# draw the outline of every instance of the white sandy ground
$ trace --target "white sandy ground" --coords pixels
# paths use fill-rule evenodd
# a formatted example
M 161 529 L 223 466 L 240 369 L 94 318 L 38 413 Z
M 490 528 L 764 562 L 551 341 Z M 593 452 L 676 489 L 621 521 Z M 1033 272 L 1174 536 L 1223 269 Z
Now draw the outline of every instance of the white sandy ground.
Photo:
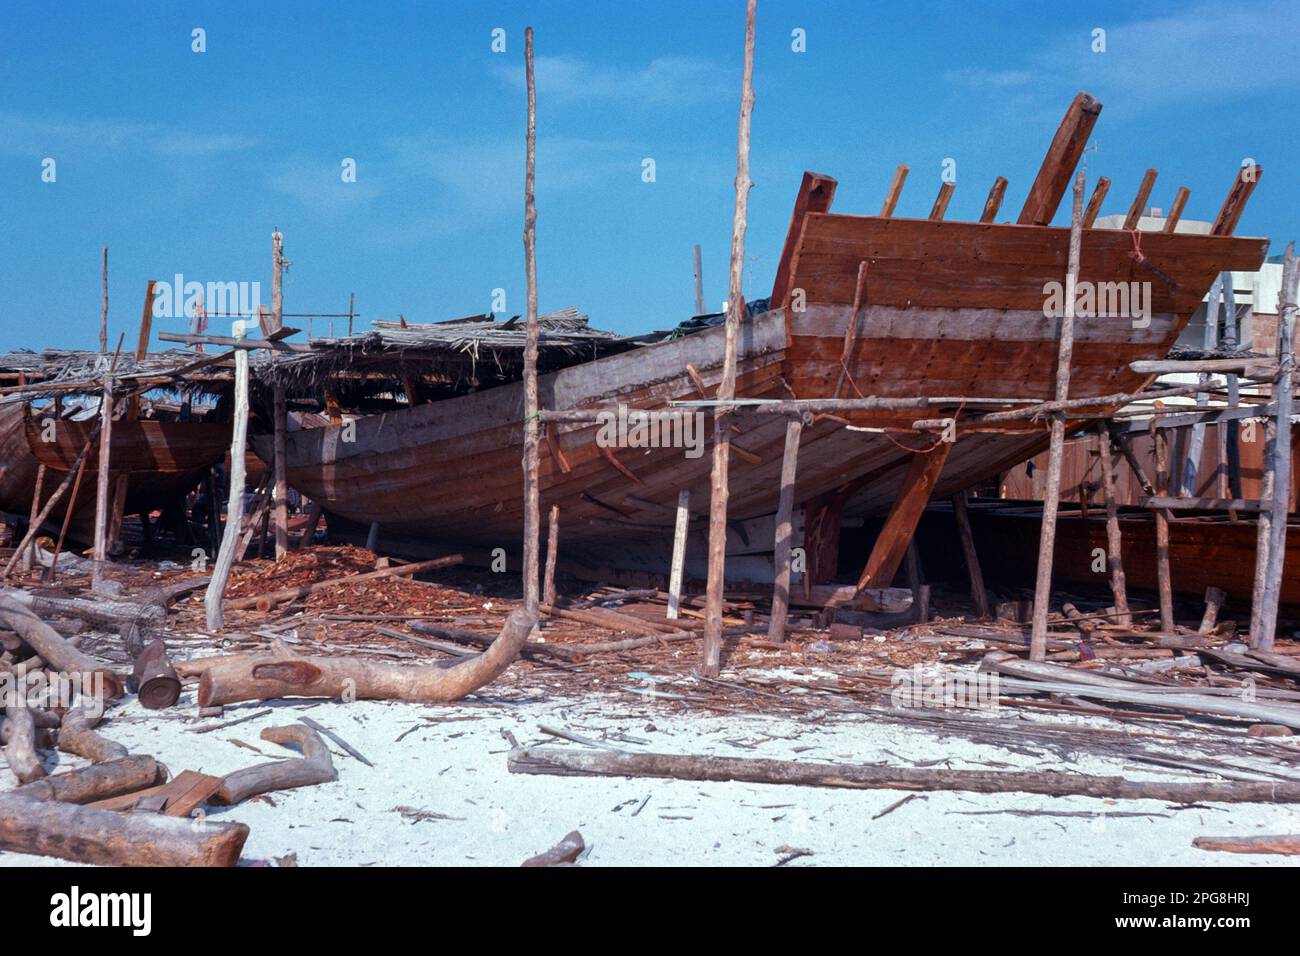
M 852 763 L 883 762 L 906 766 L 939 760 L 951 768 L 1061 770 L 1149 779 L 1198 779 L 1192 774 L 1087 755 L 1065 762 L 1028 744 L 1023 754 L 852 715 L 797 721 L 785 717 L 676 715 L 595 689 L 588 698 L 569 700 L 494 697 L 489 687 L 478 701 L 436 706 L 383 702 L 282 701 L 226 707 L 223 721 L 273 706 L 273 714 L 212 733 L 195 734 L 188 729 L 218 722 L 197 718 L 191 689 L 172 710 L 148 713 L 132 698 L 112 709 L 101 730 L 135 752 L 155 755 L 175 773 L 188 769 L 219 775 L 263 760 L 233 739 L 255 746 L 270 759 L 296 755 L 259 738 L 260 729 L 308 715 L 340 735 L 375 764 L 368 768 L 329 742 L 339 776 L 336 782 L 271 794 L 274 805 L 260 800 L 209 811 L 211 819 L 240 819 L 251 827 L 243 862 L 296 853 L 298 865 L 516 865 L 579 829 L 590 848 L 581 865 L 640 866 L 720 865 L 773 866 L 789 846 L 813 851 L 788 865 L 1013 865 L 1296 865 L 1300 858 L 1206 852 L 1190 845 L 1195 836 L 1300 833 L 1300 807 L 1239 804 L 1179 809 L 1160 802 L 1010 794 L 926 793 L 873 820 L 908 792 L 643 779 L 558 777 L 508 773 L 506 730 L 525 745 L 582 746 L 543 735 L 541 723 L 628 749 Z M 962 812 L 1009 809 L 1086 812 L 1088 816 L 967 815 Z M 49 858 L 0 852 L 0 865 L 71 865 Z M 80 760 L 46 752 L 50 772 L 79 766 Z M 1054 714 L 1037 719 L 1115 727 L 1123 725 Z M 446 817 L 414 822 L 395 807 L 433 812 Z M 15 785 L 7 768 L 0 768 L 0 790 Z M 1300 758 L 1300 737 L 1289 745 Z

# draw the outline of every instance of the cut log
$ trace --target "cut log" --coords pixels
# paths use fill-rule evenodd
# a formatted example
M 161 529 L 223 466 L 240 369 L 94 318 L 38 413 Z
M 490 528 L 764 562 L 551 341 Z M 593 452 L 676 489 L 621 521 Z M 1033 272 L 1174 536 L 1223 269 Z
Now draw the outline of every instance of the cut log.
M 1287 855 L 1300 855 L 1300 835 L 1260 835 L 1237 837 L 1198 837 L 1193 840 L 1193 846 L 1205 850 L 1244 853 Z
M 518 656 L 521 648 L 536 625 L 536 618 L 519 609 L 509 616 L 499 637 L 486 652 L 449 667 L 405 667 L 388 663 L 354 659 L 297 657 L 258 657 L 233 660 L 228 664 L 209 667 L 200 679 L 198 706 L 207 707 L 243 701 L 295 697 L 323 697 L 341 699 L 388 699 L 427 702 L 457 701 L 499 676 Z
M 649 777 L 685 780 L 758 783 L 836 788 L 993 793 L 1021 792 L 1060 796 L 1074 795 L 1113 799 L 1151 799 L 1174 803 L 1231 802 L 1300 803 L 1300 783 L 1273 781 L 1193 782 L 1139 781 L 1113 776 L 1096 776 L 1052 771 L 1040 772 L 952 770 L 929 768 L 896 768 L 874 765 L 839 765 L 728 757 L 535 747 L 511 749 L 507 766 L 512 773 L 587 776 Z
M 94 729 L 103 718 L 102 709 L 89 708 L 79 701 L 77 706 L 68 709 L 64 715 L 57 739 L 57 746 L 60 751 L 84 757 L 96 763 L 120 760 L 129 756 L 127 748 L 98 734 Z
M 0 797 L 0 850 L 58 857 L 79 862 L 111 866 L 235 866 L 250 829 L 243 823 L 206 821 L 198 828 L 191 821 L 152 814 L 122 814 L 57 802 L 40 802 L 4 793 Z
M 579 831 L 571 831 L 558 844 L 546 851 L 528 859 L 521 864 L 523 868 L 560 866 L 571 864 L 579 857 L 586 848 L 585 843 Z
M 230 600 L 225 603 L 226 610 L 247 609 L 276 604 L 306 596 L 328 588 L 369 581 L 386 577 L 411 575 L 425 571 L 460 565 L 464 559 L 462 555 L 457 554 L 415 563 L 388 567 L 374 571 L 328 579 L 312 584 L 286 588 L 264 594 Z
M 300 758 L 282 760 L 246 768 L 227 775 L 222 784 L 209 799 L 216 804 L 235 804 L 261 793 L 313 785 L 336 780 L 337 776 L 329 750 L 314 730 L 302 724 L 264 728 L 260 735 L 262 739 L 285 746 L 297 743 L 304 755 Z
M 46 664 L 53 671 L 68 675 L 76 674 L 86 678 L 102 674 L 105 699 L 117 699 L 123 692 L 123 680 L 110 666 L 83 653 L 36 616 L 27 608 L 15 601 L 11 595 L 0 596 L 0 625 L 14 631 Z
M 81 804 L 139 790 L 163 782 L 167 771 L 151 756 L 141 755 L 95 764 L 76 770 L 50 776 L 14 789 L 11 794 L 29 800 Z
M 4 750 L 5 759 L 17 779 L 23 784 L 32 782 L 45 776 L 46 772 L 40 762 L 36 752 L 36 727 L 32 714 L 26 705 L 20 702 L 8 706 L 6 721 L 8 725 Z

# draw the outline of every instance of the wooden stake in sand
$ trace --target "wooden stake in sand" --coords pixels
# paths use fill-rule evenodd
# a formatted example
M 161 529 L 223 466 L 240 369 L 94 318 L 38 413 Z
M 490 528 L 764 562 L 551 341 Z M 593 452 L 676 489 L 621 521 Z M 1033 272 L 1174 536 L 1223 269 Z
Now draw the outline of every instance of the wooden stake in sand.
M 1132 618 L 1128 604 L 1125 573 L 1122 554 L 1122 535 L 1118 519 L 1116 488 L 1115 463 L 1111 445 L 1111 436 L 1103 423 L 1098 425 L 1098 437 L 1103 494 L 1106 510 L 1107 545 L 1110 580 L 1116 614 L 1116 623 L 1131 624 Z
M 540 534 L 539 453 L 539 405 L 537 379 L 537 357 L 539 333 L 536 264 L 535 147 L 536 113 L 536 97 L 533 58 L 533 30 L 531 26 L 525 29 L 525 65 L 527 92 L 527 112 L 524 243 L 527 292 L 527 336 L 524 360 L 525 417 L 524 426 L 524 537 L 523 584 L 524 608 L 529 615 L 536 617 L 539 603 L 539 538 Z
M 738 332 L 745 308 L 742 292 L 748 194 L 752 184 L 749 175 L 749 154 L 751 117 L 754 105 L 753 68 L 755 38 L 756 0 L 748 0 L 747 7 L 741 106 L 738 125 L 738 158 L 735 185 L 736 196 L 731 247 L 728 311 L 725 326 L 723 372 L 716 398 L 725 401 L 734 398 Z M 729 490 L 730 416 L 724 405 L 714 411 L 714 449 L 711 487 L 705 628 L 701 672 L 704 676 L 717 676 L 720 669 L 723 624 L 722 615 L 725 563 L 727 513 Z
M 694 249 L 694 267 L 695 301 L 696 315 L 702 315 L 705 311 L 705 305 L 702 274 L 702 252 L 700 244 L 695 244 Z
M 108 248 L 105 244 L 102 248 L 102 273 L 101 277 L 102 287 L 102 298 L 99 337 L 100 349 L 101 353 L 107 353 L 107 325 L 108 303 Z
M 287 506 L 288 489 L 286 471 L 287 404 L 284 386 L 276 384 L 273 391 L 274 461 L 274 500 L 273 517 L 276 561 L 281 560 L 288 553 Z M 278 230 L 272 236 L 273 250 L 272 317 L 273 332 L 283 328 L 283 297 L 282 282 L 285 259 L 283 253 L 283 236 Z
M 542 602 L 548 605 L 554 605 L 556 599 L 555 580 L 555 568 L 558 556 L 559 514 L 559 506 L 553 504 L 550 508 L 549 515 L 546 559 L 543 582 Z
M 774 586 L 768 636 L 769 641 L 780 643 L 785 639 L 786 618 L 789 607 L 793 529 L 793 513 L 797 464 L 803 421 L 795 419 L 787 422 L 774 541 Z
M 1050 605 L 1052 569 L 1065 433 L 1065 412 L 1052 414 L 1051 422 L 1048 475 L 1044 497 L 1031 637 L 1030 658 L 1036 661 L 1045 660 L 1047 621 Z M 1068 263 L 1058 349 L 1055 390 L 1055 401 L 1068 401 L 1073 347 L 1073 332 L 1075 312 L 1075 291 L 1079 276 L 1085 172 L 1081 169 L 1075 177 Z
M 245 459 L 249 410 L 249 361 L 247 349 L 235 349 L 235 403 L 232 436 L 230 490 L 227 508 L 227 519 L 212 575 L 204 598 L 206 627 L 213 632 L 221 630 L 224 624 L 222 600 L 241 535 L 245 481 Z M 232 323 L 232 334 L 237 340 L 245 337 L 244 321 L 238 320 Z
M 676 620 L 679 616 L 680 602 L 683 582 L 685 555 L 690 516 L 689 510 L 690 494 L 689 489 L 682 489 L 679 493 L 676 514 L 673 549 L 670 570 L 669 592 L 666 616 L 668 620 Z

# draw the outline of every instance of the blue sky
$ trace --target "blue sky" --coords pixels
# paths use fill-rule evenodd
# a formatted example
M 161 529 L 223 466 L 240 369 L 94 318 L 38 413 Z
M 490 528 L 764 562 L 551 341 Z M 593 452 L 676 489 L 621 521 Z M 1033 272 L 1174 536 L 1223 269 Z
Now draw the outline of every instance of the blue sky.
M 718 308 L 726 293 L 744 13 L 742 0 L 638 3 L 51 3 L 6 0 L 0 26 L 0 349 L 96 346 L 101 244 L 110 246 L 110 348 L 122 331 L 133 343 L 147 278 L 261 282 L 269 302 L 271 231 L 282 229 L 289 258 L 285 311 L 345 311 L 350 291 L 363 317 L 432 321 L 487 310 L 493 288 L 505 288 L 510 312 L 522 311 L 523 27 L 535 25 L 539 75 L 538 254 L 541 309 L 578 306 L 599 326 L 627 333 L 668 326 L 693 312 L 692 245 L 703 244 L 707 302 Z M 1011 180 L 1001 218 L 1014 218 L 1060 117 L 1076 91 L 1087 88 L 1104 103 L 1088 168 L 1114 180 L 1103 214 L 1124 211 L 1148 165 L 1161 170 L 1151 204 L 1167 207 L 1178 185 L 1191 188 L 1187 218 L 1213 218 L 1243 157 L 1253 157 L 1266 170 L 1238 233 L 1273 237 L 1275 251 L 1300 232 L 1295 183 L 1300 6 L 1291 1 L 1248 3 L 759 2 L 746 295 L 767 295 L 801 173 L 809 168 L 838 177 L 837 211 L 875 213 L 897 162 L 912 166 L 899 214 L 926 215 L 946 157 L 957 162 L 957 189 L 947 217 L 975 219 L 997 174 Z M 344 158 L 357 161 L 356 183 L 339 178 Z M 493 29 L 506 30 L 506 53 L 491 52 Z M 206 30 L 206 53 L 191 51 L 195 27 Z M 45 157 L 56 159 L 56 182 L 40 179 Z M 806 53 L 790 49 L 795 28 L 806 30 Z M 655 160 L 656 182 L 641 181 L 645 158 Z M 1105 30 L 1106 52 L 1091 51 L 1096 28 Z

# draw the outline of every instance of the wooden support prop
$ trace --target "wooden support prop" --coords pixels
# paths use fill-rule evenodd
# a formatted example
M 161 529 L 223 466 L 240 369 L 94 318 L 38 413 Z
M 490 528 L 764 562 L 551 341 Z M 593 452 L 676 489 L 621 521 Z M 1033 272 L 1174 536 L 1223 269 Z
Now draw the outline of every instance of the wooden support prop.
M 1291 419 L 1293 404 L 1293 376 L 1295 361 L 1294 329 L 1296 321 L 1300 264 L 1295 256 L 1294 243 L 1289 243 L 1284 257 L 1283 286 L 1279 296 L 1277 354 L 1279 361 L 1279 373 L 1275 389 L 1277 412 L 1274 420 L 1273 441 L 1265 453 L 1271 455 L 1272 496 L 1267 564 L 1260 602 L 1258 628 L 1252 628 L 1250 640 L 1253 648 L 1267 653 L 1273 650 L 1285 564 L 1287 531 L 1292 484 Z
M 101 283 L 102 294 L 100 324 L 99 332 L 100 352 L 107 353 L 107 326 L 108 304 L 108 248 L 105 244 L 102 248 L 102 260 Z
M 1044 225 L 1050 224 L 1065 193 L 1103 105 L 1087 92 L 1079 92 L 1070 105 L 1050 145 L 1017 221 L 1021 224 Z
M 39 527 L 36 520 L 41 512 L 41 496 L 44 489 L 44 483 L 47 469 L 43 463 L 38 465 L 34 491 L 30 508 L 28 529 Z M 21 570 L 25 572 L 31 569 L 34 546 L 30 545 L 21 549 Z
M 558 551 L 559 523 L 559 506 L 553 504 L 549 512 L 546 559 L 543 579 L 542 602 L 548 605 L 554 605 L 556 600 L 555 573 Z
M 234 599 L 225 602 L 226 610 L 236 610 L 271 606 L 310 595 L 329 588 L 397 576 L 408 576 L 427 571 L 451 567 L 463 563 L 464 556 L 457 554 L 410 564 L 396 565 L 367 572 L 328 579 L 310 584 L 290 587 L 262 594 Z
M 1008 183 L 1006 177 L 998 176 L 990 190 L 979 221 L 983 223 L 993 223 L 1002 204 Z
M 200 678 L 198 700 L 201 707 L 224 705 L 241 701 L 297 697 L 406 700 L 420 702 L 443 702 L 459 700 L 498 677 L 518 656 L 521 648 L 536 625 L 536 617 L 521 609 L 515 609 L 505 623 L 500 635 L 486 651 L 447 668 L 432 666 L 409 667 L 355 658 L 267 657 L 235 657 L 229 663 L 210 666 Z
M 110 501 L 110 466 L 114 400 L 111 373 L 105 379 L 101 397 L 100 433 L 95 518 L 93 537 L 93 556 L 94 562 L 93 583 L 97 584 L 102 577 L 104 564 L 108 555 L 108 543 L 107 538 Z
M 694 244 L 694 273 L 695 305 L 696 315 L 705 314 L 705 304 L 702 273 L 702 252 L 700 244 Z
M 892 217 L 910 168 L 901 162 L 896 169 L 880 212 L 880 217 Z
M 774 587 L 767 640 L 778 643 L 784 642 L 786 622 L 790 599 L 791 561 L 793 537 L 793 514 L 797 465 L 803 423 L 797 419 L 787 422 L 775 527 L 774 556 Z
M 919 552 L 915 537 L 908 544 L 905 555 L 905 569 L 908 588 L 912 596 L 913 621 L 921 625 L 929 621 L 929 601 L 930 597 L 929 586 L 925 584 Z
M 1217 624 L 1218 616 L 1228 596 L 1226 591 L 1210 585 L 1205 592 L 1205 610 L 1198 630 L 1199 634 L 1209 634 L 1213 632 Z
M 259 764 L 228 774 L 210 799 L 216 805 L 233 805 L 259 794 L 335 781 L 338 777 L 328 748 L 313 729 L 300 723 L 290 725 L 264 728 L 260 734 L 261 739 L 285 746 L 296 744 L 302 751 L 302 757 Z
M 524 373 L 525 410 L 523 459 L 524 497 L 523 588 L 524 608 L 529 615 L 537 616 L 539 601 L 539 552 L 540 522 L 539 441 L 541 424 L 538 418 L 539 404 L 537 378 L 537 362 L 539 331 L 536 255 L 535 156 L 536 116 L 536 96 L 533 57 L 533 29 L 529 26 L 525 32 L 525 64 L 527 95 L 525 206 L 523 242 L 525 255 L 527 336 L 524 354 Z
M 97 423 L 88 438 L 74 465 L 51 495 L 40 512 L 33 517 L 26 533 L 7 563 L 0 577 L 8 577 L 12 572 L 15 565 L 23 554 L 30 554 L 32 544 L 44 523 L 67 491 L 69 486 L 77 484 L 75 476 L 83 468 L 101 428 L 101 424 Z M 70 509 L 75 502 L 75 498 L 69 504 Z
M 941 221 L 944 217 L 955 188 L 955 183 L 944 181 L 940 188 L 928 217 L 932 221 Z
M 1116 613 L 1116 623 L 1132 625 L 1132 617 L 1128 602 L 1122 551 L 1122 534 L 1119 526 L 1115 468 L 1116 463 L 1112 450 L 1112 440 L 1103 422 L 1097 428 L 1100 463 L 1102 472 L 1102 486 L 1106 512 L 1107 544 L 1107 556 L 1110 582 Z
M 1193 846 L 1203 850 L 1239 853 L 1285 855 L 1300 855 L 1300 835 L 1257 835 L 1259 836 L 1198 837 L 1193 840 Z
M 1048 472 L 1044 495 L 1033 614 L 1031 629 L 1030 658 L 1037 661 L 1045 660 L 1047 624 L 1050 602 L 1057 513 L 1059 504 L 1065 433 L 1065 413 L 1059 412 L 1051 416 Z M 1080 169 L 1074 183 L 1064 307 L 1061 316 L 1054 393 L 1057 402 L 1068 401 L 1071 374 L 1074 338 L 1075 294 L 1080 269 L 1083 199 L 1085 184 L 1085 173 Z
M 287 401 L 284 385 L 276 384 L 273 389 L 273 460 L 272 467 L 274 488 L 273 507 L 273 521 L 276 561 L 282 560 L 288 552 L 288 517 L 287 508 L 288 496 L 286 446 L 287 438 Z M 272 333 L 283 329 L 283 271 L 285 263 L 282 234 L 277 230 L 272 235 L 273 268 L 272 279 Z
M 373 553 L 377 550 L 380 528 L 380 523 L 377 521 L 372 521 L 368 527 L 365 545 L 365 549 Z
M 83 452 L 79 457 L 76 465 L 73 470 L 75 475 L 61 527 L 49 565 L 44 572 L 43 579 L 46 584 L 52 584 L 56 581 L 58 560 L 67 536 L 75 508 L 80 488 L 86 467 L 88 455 Z
M 858 593 L 870 588 L 885 588 L 889 587 L 902 562 L 909 544 L 953 446 L 954 442 L 940 441 L 928 452 L 916 452 L 911 457 L 899 491 L 856 585 Z
M 109 866 L 235 866 L 250 830 L 244 823 L 208 821 L 196 828 L 191 820 L 146 813 L 126 814 L 52 801 L 39 802 L 4 793 L 0 797 L 0 849 L 12 852 L 54 856 L 79 862 Z
M 1211 235 L 1224 236 L 1232 236 L 1263 171 L 1262 167 L 1255 165 L 1242 165 L 1211 229 Z
M 1156 180 L 1158 173 L 1154 168 L 1148 168 L 1145 173 L 1125 219 L 1123 226 L 1124 230 L 1133 230 L 1137 228 L 1141 217 L 1145 209 Z
M 793 256 L 807 215 L 811 213 L 826 213 L 830 210 L 837 184 L 834 178 L 816 172 L 805 172 L 801 180 L 785 242 L 779 261 L 770 302 L 772 307 L 786 307 L 792 291 L 789 286 Z
M 1114 799 L 1151 799 L 1174 803 L 1229 802 L 1300 803 L 1300 783 L 1273 781 L 1176 782 L 1136 780 L 1060 772 L 953 770 L 930 768 L 896 768 L 874 765 L 817 764 L 797 761 L 550 747 L 514 748 L 507 759 L 510 772 L 570 776 L 647 777 L 702 781 L 728 781 L 835 788 L 994 793 L 1024 792 L 1056 796 L 1083 796 Z
M 683 580 L 686 550 L 690 516 L 689 512 L 690 494 L 689 489 L 681 489 L 678 496 L 670 572 L 669 589 L 666 616 L 668 620 L 678 620 Z
M 754 103 L 753 68 L 755 38 L 756 0 L 748 0 L 747 5 L 742 91 L 738 127 L 738 154 L 730 264 L 728 307 L 725 329 L 722 377 L 717 390 L 717 398 L 726 401 L 734 398 L 739 329 L 745 309 L 742 287 L 748 200 L 751 183 L 749 171 L 750 126 Z M 729 484 L 730 415 L 723 407 L 714 412 L 714 449 L 711 483 L 706 602 L 706 625 L 700 671 L 705 676 L 717 676 L 720 670 L 723 624 L 723 600 Z
M 974 540 L 969 517 L 968 500 L 969 492 L 965 489 L 952 498 L 955 519 L 969 578 L 972 598 L 979 619 L 986 619 L 990 617 L 990 607 L 981 566 Z
M 1163 229 L 1164 233 L 1175 233 L 1191 191 L 1186 187 L 1179 187 L 1172 205 L 1167 215 Z
M 1171 634 L 1174 629 L 1169 539 L 1169 515 L 1166 509 L 1157 509 L 1154 514 L 1156 537 L 1157 586 L 1160 608 L 1161 630 Z M 1170 481 L 1170 455 L 1167 429 L 1153 427 L 1153 437 L 1156 459 L 1156 487 L 1159 494 L 1168 494 Z
M 1082 225 L 1086 229 L 1093 228 L 1103 203 L 1108 193 L 1112 181 L 1106 177 L 1100 177 L 1097 182 L 1084 213 Z
M 230 488 L 227 507 L 227 519 L 210 581 L 204 598 L 206 627 L 211 632 L 220 631 L 224 625 L 223 597 L 241 535 L 246 468 L 247 429 L 249 414 L 249 362 L 247 350 L 237 349 L 235 355 L 234 406 L 231 453 Z M 244 337 L 244 322 L 236 319 L 233 323 L 233 334 L 236 341 Z
M 306 547 L 313 541 L 321 520 L 323 509 L 320 499 L 314 499 L 311 504 L 308 514 L 307 521 L 302 533 L 295 546 L 299 549 Z

